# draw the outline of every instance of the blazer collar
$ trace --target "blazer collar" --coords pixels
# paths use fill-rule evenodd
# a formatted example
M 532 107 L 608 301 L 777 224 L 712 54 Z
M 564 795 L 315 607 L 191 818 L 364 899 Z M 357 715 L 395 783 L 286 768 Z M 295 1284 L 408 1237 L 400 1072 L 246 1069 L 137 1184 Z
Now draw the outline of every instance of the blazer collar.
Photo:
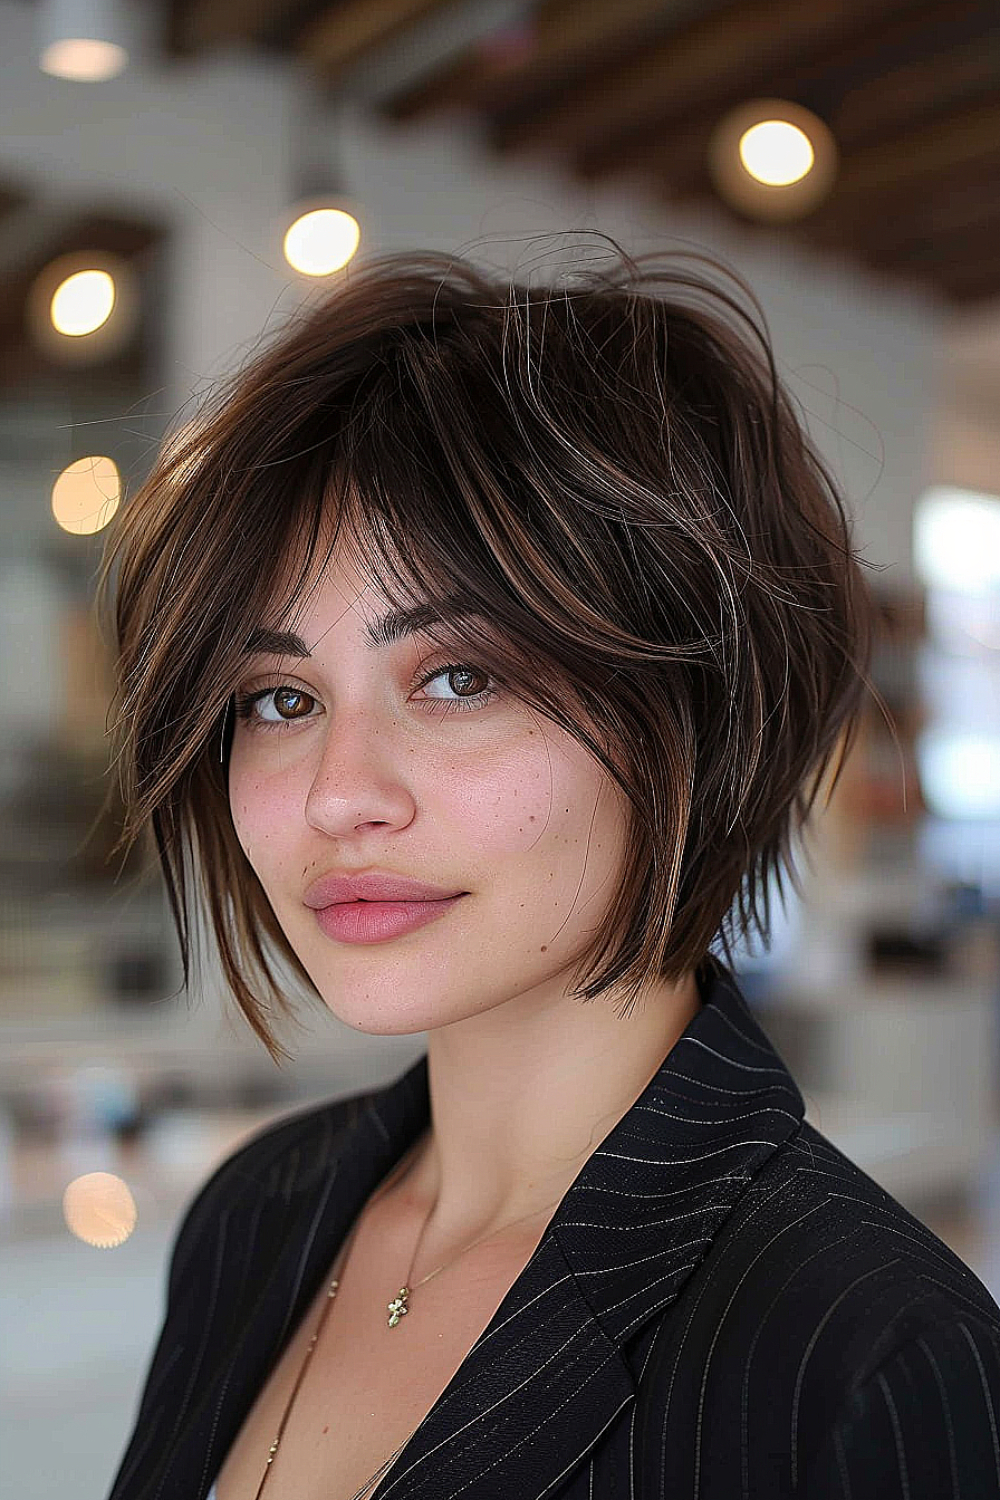
M 712 954 L 697 972 L 702 1005 L 640 1096 L 593 1152 L 562 1199 L 532 1256 L 453 1378 L 372 1495 L 372 1500 L 438 1500 L 451 1493 L 475 1500 L 516 1493 L 520 1500 L 541 1500 L 586 1454 L 637 1390 L 626 1344 L 675 1300 L 754 1175 L 803 1122 L 804 1099 L 780 1057 L 750 1012 L 732 973 Z M 186 1493 L 202 1497 L 268 1372 L 332 1263 L 345 1233 L 370 1194 L 430 1121 L 426 1053 L 393 1083 L 367 1097 L 346 1126 L 330 1134 L 328 1168 L 311 1193 L 261 1291 L 242 1312 L 246 1331 L 218 1369 L 181 1438 L 202 1451 Z M 203 1465 L 210 1431 L 215 1460 Z
M 712 956 L 697 976 L 702 1005 L 642 1093 L 584 1164 L 550 1220 L 543 1239 L 555 1239 L 595 1319 L 610 1342 L 618 1347 L 671 1302 L 753 1176 L 779 1145 L 798 1128 L 805 1114 L 804 1100 L 791 1074 L 749 1009 L 731 972 Z M 372 1097 L 367 1111 L 344 1142 L 346 1154 L 361 1168 L 366 1196 L 430 1122 L 427 1054 L 392 1084 Z

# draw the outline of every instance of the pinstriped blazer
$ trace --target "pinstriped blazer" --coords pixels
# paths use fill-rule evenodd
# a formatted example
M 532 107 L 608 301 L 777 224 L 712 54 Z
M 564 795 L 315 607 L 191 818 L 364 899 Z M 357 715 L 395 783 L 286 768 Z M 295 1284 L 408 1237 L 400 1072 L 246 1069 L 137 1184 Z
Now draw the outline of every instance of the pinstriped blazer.
M 980 1280 L 946 1245 L 805 1121 L 800 1089 L 750 1011 L 731 971 L 711 955 L 697 972 L 702 1005 L 645 1090 L 587 1160 L 494 1316 L 373 1495 L 376 1500 L 780 1500 L 1000 1500 L 1000 1310 Z M 292 1335 L 365 1200 L 430 1121 L 426 1055 L 388 1086 L 285 1116 L 235 1151 L 199 1189 L 180 1224 L 170 1258 L 164 1321 L 109 1500 L 203 1500 L 271 1367 Z

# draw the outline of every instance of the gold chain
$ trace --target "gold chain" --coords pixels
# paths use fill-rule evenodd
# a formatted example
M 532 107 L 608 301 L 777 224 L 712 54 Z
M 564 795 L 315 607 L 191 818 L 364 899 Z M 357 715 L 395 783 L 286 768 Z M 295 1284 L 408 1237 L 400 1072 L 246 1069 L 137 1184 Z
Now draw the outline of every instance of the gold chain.
M 334 1278 L 330 1283 L 325 1304 L 282 1417 L 277 1435 L 270 1447 L 264 1473 L 254 1500 L 260 1499 L 296 1396 L 338 1289 L 340 1279 Z M 406 1282 L 393 1300 L 386 1305 L 389 1312 L 388 1327 L 394 1327 L 407 1312 L 407 1301 L 412 1291 L 409 1281 L 426 1225 L 425 1219 L 412 1259 Z M 419 1288 L 489 1236 L 537 1215 L 543 1209 L 538 1209 L 482 1236 L 416 1284 Z M 375 1482 L 383 1477 L 410 1440 L 412 1432 L 404 1442 L 379 1468 L 350 1500 L 361 1500 Z M 360 1222 L 360 1214 L 341 1252 L 343 1257 L 342 1272 Z M 392 1184 L 399 1171 L 399 1165 L 396 1172 L 369 1200 L 366 1206 L 370 1207 Z M 550 1208 L 561 1200 L 557 1199 L 543 1207 Z M 418 1149 L 416 1144 L 410 1151 Z

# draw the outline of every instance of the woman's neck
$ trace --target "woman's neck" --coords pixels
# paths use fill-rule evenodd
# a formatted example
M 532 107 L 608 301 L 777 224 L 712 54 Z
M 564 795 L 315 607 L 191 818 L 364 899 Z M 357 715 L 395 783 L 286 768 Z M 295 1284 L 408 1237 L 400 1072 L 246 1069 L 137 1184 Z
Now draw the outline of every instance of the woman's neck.
M 694 973 L 678 984 L 664 986 L 640 1010 L 623 1020 L 608 1001 L 565 1001 L 533 1015 L 498 1016 L 505 1006 L 429 1032 L 428 1068 L 432 1116 L 393 1192 L 398 1202 L 423 1221 L 438 1244 L 471 1240 L 560 1201 L 590 1156 L 645 1089 L 701 1005 Z

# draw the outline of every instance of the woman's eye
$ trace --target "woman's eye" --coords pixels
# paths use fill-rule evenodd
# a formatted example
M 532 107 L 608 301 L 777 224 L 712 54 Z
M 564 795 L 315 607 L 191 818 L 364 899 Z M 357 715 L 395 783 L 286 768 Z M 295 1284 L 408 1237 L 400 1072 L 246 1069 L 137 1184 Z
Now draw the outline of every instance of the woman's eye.
M 235 696 L 235 714 L 251 729 L 276 729 L 316 716 L 308 712 L 295 711 L 296 702 L 316 705 L 317 700 L 310 694 L 290 684 L 282 684 L 275 687 L 264 688 Z M 459 684 L 457 688 L 448 683 L 449 689 L 458 695 L 453 698 L 431 697 L 424 702 L 432 712 L 461 712 L 484 707 L 496 698 L 497 690 L 487 687 L 471 692 L 467 691 L 469 679 L 491 682 L 492 678 L 482 669 L 461 664 L 453 664 L 443 667 L 437 667 L 416 684 L 417 689 L 424 689 L 438 678 L 457 679 Z M 258 706 L 263 707 L 269 701 L 277 714 L 276 718 L 264 717 Z M 289 712 L 289 699 L 293 708 Z
M 295 713 L 289 718 L 282 717 L 280 713 L 277 719 L 265 718 L 258 712 L 257 705 L 271 699 L 287 704 L 287 698 L 316 702 L 311 695 L 289 685 L 283 685 L 278 687 L 261 689 L 249 693 L 245 695 L 237 694 L 235 700 L 235 711 L 237 716 L 252 728 L 273 728 L 290 723 L 306 715 Z
M 492 682 L 491 676 L 481 668 L 459 664 L 454 664 L 436 668 L 417 685 L 421 688 L 425 688 L 438 678 L 466 680 L 464 684 L 457 689 L 453 688 L 449 680 L 449 690 L 458 692 L 459 696 L 455 699 L 431 699 L 432 703 L 443 704 L 447 713 L 453 710 L 462 711 L 483 707 L 497 697 L 497 691 L 492 688 L 482 688 L 477 691 L 468 692 L 467 687 L 468 679 Z

